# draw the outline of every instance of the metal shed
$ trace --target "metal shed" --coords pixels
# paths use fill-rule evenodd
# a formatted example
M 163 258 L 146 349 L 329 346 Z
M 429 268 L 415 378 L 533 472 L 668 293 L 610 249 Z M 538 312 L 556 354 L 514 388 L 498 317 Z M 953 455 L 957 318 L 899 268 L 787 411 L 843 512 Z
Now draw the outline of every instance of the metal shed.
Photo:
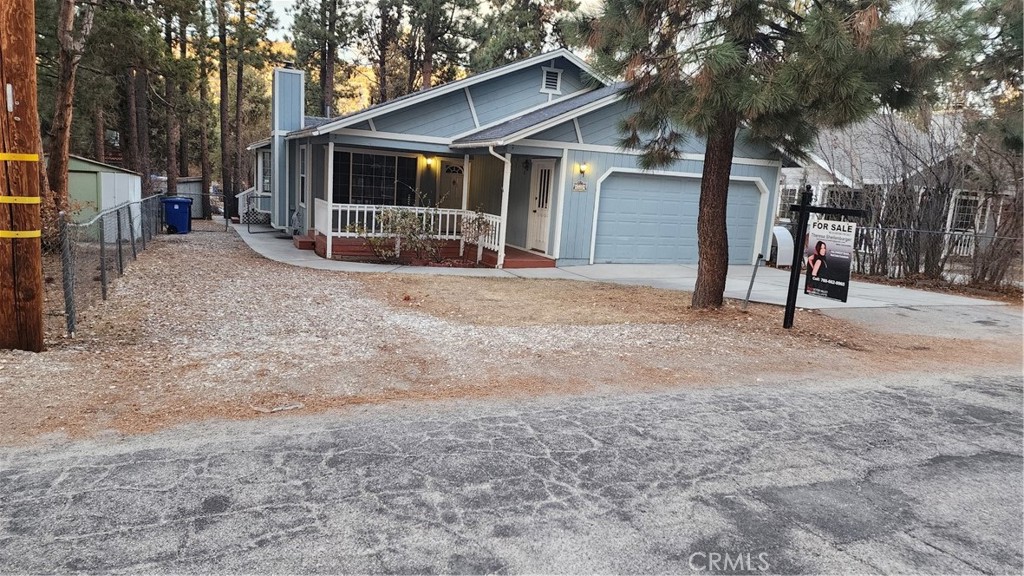
M 191 198 L 193 202 L 191 206 L 191 219 L 203 219 L 203 202 L 202 177 L 183 177 L 178 179 L 177 184 L 177 195 L 183 197 Z
M 78 209 L 74 216 L 76 221 L 85 222 L 101 211 L 132 202 L 139 202 L 141 198 L 141 177 L 138 173 L 78 156 L 71 155 L 68 163 L 69 194 L 73 209 Z

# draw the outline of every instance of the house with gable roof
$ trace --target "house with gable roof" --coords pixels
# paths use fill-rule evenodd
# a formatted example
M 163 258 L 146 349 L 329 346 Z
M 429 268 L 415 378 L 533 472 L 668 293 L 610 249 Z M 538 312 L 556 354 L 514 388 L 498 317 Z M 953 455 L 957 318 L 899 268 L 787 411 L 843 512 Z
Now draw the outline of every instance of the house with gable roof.
M 560 266 L 600 263 L 694 263 L 698 260 L 696 224 L 705 142 L 694 135 L 686 140 L 680 157 L 671 165 L 654 171 L 640 168 L 638 151 L 619 147 L 619 125 L 632 106 L 621 97 L 621 85 L 602 77 L 571 52 L 562 48 L 331 119 L 303 116 L 304 72 L 297 70 L 274 70 L 271 137 L 249 147 L 256 155 L 255 186 L 247 192 L 274 227 L 309 238 L 318 255 L 335 258 L 364 243 L 359 234 L 374 233 L 382 210 L 399 205 L 430 214 L 439 237 L 461 245 L 462 222 L 479 210 L 489 225 L 482 241 L 486 263 L 497 267 Z M 730 262 L 752 264 L 768 243 L 781 167 L 781 156 L 769 147 L 748 141 L 742 132 L 737 139 L 727 214 Z

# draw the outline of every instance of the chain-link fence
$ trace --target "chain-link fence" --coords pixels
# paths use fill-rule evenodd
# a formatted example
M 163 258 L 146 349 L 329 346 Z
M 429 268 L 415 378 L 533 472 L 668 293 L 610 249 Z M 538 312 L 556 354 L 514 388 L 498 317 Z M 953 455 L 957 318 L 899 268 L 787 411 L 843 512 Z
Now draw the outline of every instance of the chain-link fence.
M 1022 239 L 1001 237 L 966 231 L 941 232 L 904 229 L 876 229 L 864 227 L 858 228 L 853 259 L 853 272 L 871 276 L 881 276 L 900 279 L 918 277 L 932 278 L 961 283 L 993 283 L 992 278 L 998 278 L 997 284 L 1021 285 L 1021 259 Z M 995 271 L 987 270 L 994 266 L 1001 267 Z
M 115 278 L 123 275 L 126 268 L 152 241 L 155 235 L 163 231 L 164 226 L 161 202 L 162 194 L 102 211 L 90 220 L 80 223 L 72 222 L 66 214 L 61 213 L 61 260 L 66 328 L 69 336 L 75 333 L 77 317 L 95 301 L 107 299 L 110 282 Z

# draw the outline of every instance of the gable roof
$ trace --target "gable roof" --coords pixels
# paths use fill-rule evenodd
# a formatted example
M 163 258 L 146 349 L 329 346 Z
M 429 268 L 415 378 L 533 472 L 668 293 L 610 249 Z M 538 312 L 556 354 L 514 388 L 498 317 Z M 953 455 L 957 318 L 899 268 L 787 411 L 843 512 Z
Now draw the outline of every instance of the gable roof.
M 321 124 L 306 127 L 290 133 L 288 137 L 307 136 L 316 136 L 359 123 L 379 115 L 401 109 L 443 95 L 458 91 L 494 78 L 558 58 L 564 58 L 603 84 L 608 84 L 607 80 L 569 50 L 561 48 L 550 52 L 544 53 L 454 81 L 416 92 L 375 105 L 356 112 L 337 117 Z
M 570 96 L 553 102 L 548 105 L 494 125 L 465 135 L 452 141 L 451 148 L 464 148 L 494 146 L 502 146 L 537 133 L 564 122 L 617 101 L 625 84 L 617 83 L 612 85 Z
M 840 129 L 823 129 L 808 151 L 808 157 L 814 165 L 835 176 L 837 180 L 848 186 L 879 183 L 898 177 L 911 177 L 927 168 L 929 163 L 942 162 L 956 150 L 961 133 L 961 128 L 956 121 L 943 115 L 933 116 L 931 132 L 921 130 L 897 115 L 889 113 L 876 113 L 864 120 Z

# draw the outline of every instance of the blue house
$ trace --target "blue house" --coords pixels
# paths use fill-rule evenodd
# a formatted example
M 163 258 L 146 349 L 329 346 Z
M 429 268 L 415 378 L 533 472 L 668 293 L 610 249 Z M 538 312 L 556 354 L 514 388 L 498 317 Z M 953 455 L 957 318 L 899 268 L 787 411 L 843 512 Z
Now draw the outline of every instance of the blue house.
M 539 265 L 561 266 L 600 263 L 696 263 L 697 255 L 696 225 L 704 146 L 703 138 L 689 137 L 677 162 L 659 170 L 640 169 L 638 151 L 620 149 L 618 125 L 631 106 L 620 98 L 620 86 L 602 77 L 568 50 L 556 50 L 329 120 L 303 116 L 303 71 L 279 69 L 274 72 L 271 138 L 250 147 L 256 154 L 256 184 L 251 192 L 274 226 L 314 238 L 317 252 L 330 259 L 358 240 L 355 226 L 373 234 L 377 214 L 388 206 L 431 204 L 439 236 L 460 244 L 463 219 L 480 210 L 491 226 L 481 242 L 494 267 Z M 780 155 L 768 146 L 750 143 L 741 134 L 737 139 L 727 210 L 730 262 L 750 265 L 768 244 L 781 167 Z

